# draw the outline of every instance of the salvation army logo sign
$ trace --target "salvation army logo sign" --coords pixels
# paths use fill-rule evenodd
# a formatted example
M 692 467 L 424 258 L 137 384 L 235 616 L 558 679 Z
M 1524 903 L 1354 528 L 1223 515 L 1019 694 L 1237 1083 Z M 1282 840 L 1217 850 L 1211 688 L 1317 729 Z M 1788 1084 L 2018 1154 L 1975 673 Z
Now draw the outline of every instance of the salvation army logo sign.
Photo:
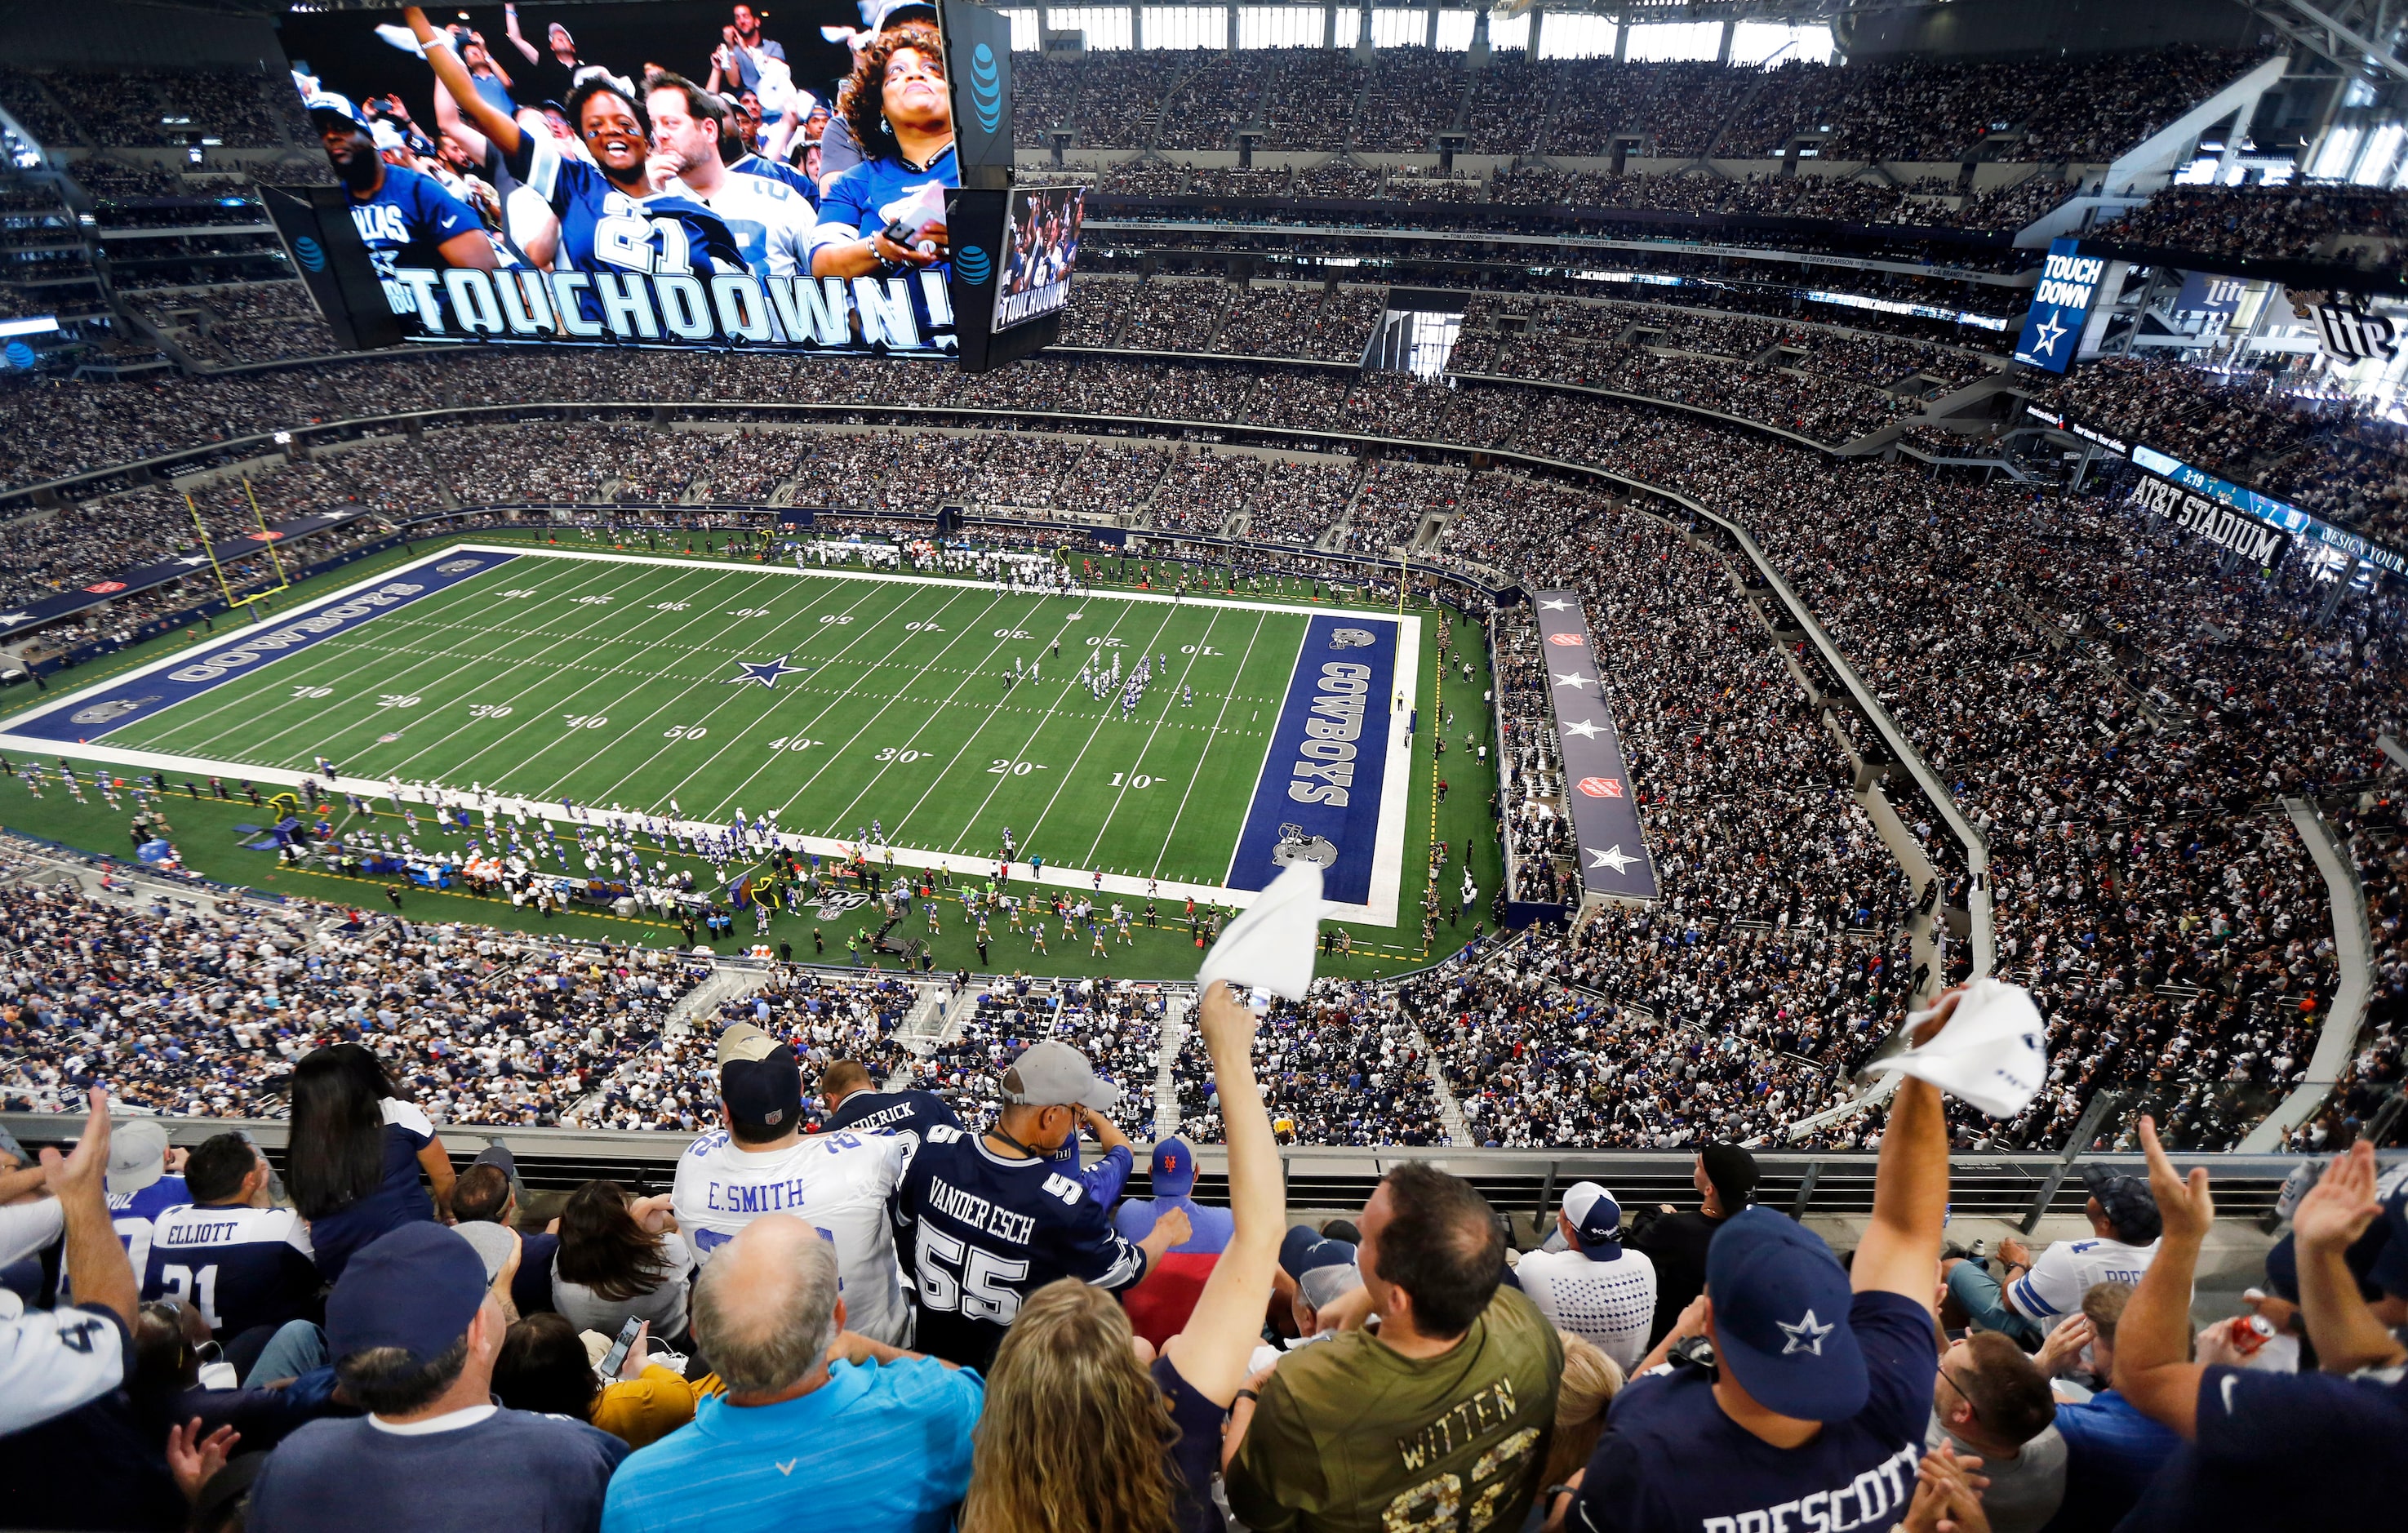
M 1558 633 L 1548 636 L 1548 642 L 1560 647 L 1577 647 L 1583 642 L 1580 635 L 1570 633 Z
M 1620 798 L 1625 795 L 1623 783 L 1617 779 L 1593 776 L 1581 779 L 1576 785 L 1578 791 L 1591 797 L 1609 798 Z
M 91 594 L 106 595 L 122 591 L 127 588 L 125 583 L 121 581 L 107 580 L 88 585 L 82 589 Z

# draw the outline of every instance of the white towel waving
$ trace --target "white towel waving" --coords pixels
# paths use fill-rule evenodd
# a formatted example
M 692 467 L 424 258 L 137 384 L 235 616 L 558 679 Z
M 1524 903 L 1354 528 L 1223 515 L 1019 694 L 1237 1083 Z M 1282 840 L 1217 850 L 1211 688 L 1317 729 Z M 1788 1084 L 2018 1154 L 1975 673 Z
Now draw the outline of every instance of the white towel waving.
M 1224 932 L 1208 953 L 1198 973 L 1199 989 L 1217 980 L 1226 981 L 1234 991 L 1264 987 L 1293 1001 L 1303 1001 L 1312 978 L 1318 925 L 1323 907 L 1323 869 L 1317 863 L 1293 862 Z
M 1999 1119 L 2019 1114 L 2034 1098 L 2046 1076 L 2045 1024 L 2027 990 L 2019 985 L 1986 977 L 1967 987 L 1943 1030 L 1928 1042 L 1867 1066 L 1867 1073 L 1899 1072 L 1920 1078 Z M 1915 1012 L 1907 1019 L 1910 1031 L 1928 1018 L 1928 1012 Z

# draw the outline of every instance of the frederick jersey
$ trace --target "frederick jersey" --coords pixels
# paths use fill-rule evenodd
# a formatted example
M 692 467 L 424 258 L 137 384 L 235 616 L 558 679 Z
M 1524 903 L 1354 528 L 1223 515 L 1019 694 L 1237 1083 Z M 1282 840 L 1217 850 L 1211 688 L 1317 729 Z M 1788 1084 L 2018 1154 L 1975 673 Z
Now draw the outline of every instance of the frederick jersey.
M 448 265 L 438 247 L 462 234 L 483 234 L 483 225 L 476 213 L 434 178 L 406 167 L 386 165 L 379 190 L 365 201 L 353 194 L 350 205 L 352 219 L 384 286 L 388 300 L 396 314 L 416 311 L 409 288 L 394 278 L 397 267 L 441 269 Z
M 918 1318 L 914 1348 L 956 1364 L 985 1369 L 1028 1294 L 1067 1276 L 1116 1291 L 1139 1282 L 1146 1268 L 1145 1254 L 1113 1229 L 1106 1209 L 1080 1180 L 1051 1161 L 1007 1158 L 964 1129 L 932 1127 L 903 1176 L 897 1194 L 897 1217 L 907 1229 L 908 1258 Z
M 757 1153 L 737 1145 L 724 1129 L 703 1135 L 681 1156 L 673 1183 L 672 1205 L 680 1228 L 704 1265 L 752 1219 L 767 1213 L 790 1213 L 818 1227 L 836 1248 L 849 1328 L 890 1344 L 903 1341 L 908 1312 L 898 1290 L 899 1274 L 887 1206 L 911 1153 L 909 1142 L 893 1135 L 838 1132 L 809 1136 L 785 1148 Z
M 548 135 L 522 134 L 519 150 L 508 156 L 509 169 L 551 207 L 562 223 L 553 263 L 554 271 L 609 269 L 700 277 L 747 271 L 745 260 L 725 222 L 708 208 L 670 192 L 638 199 L 613 186 L 596 166 L 564 155 Z M 599 303 L 589 291 L 581 294 L 587 319 L 600 319 Z
M 308 1316 L 321 1283 L 304 1221 L 291 1209 L 187 1205 L 163 1212 L 153 1223 L 147 1261 L 139 1268 L 142 1299 L 173 1298 L 196 1305 L 212 1329 L 228 1338 L 260 1325 L 275 1326 Z

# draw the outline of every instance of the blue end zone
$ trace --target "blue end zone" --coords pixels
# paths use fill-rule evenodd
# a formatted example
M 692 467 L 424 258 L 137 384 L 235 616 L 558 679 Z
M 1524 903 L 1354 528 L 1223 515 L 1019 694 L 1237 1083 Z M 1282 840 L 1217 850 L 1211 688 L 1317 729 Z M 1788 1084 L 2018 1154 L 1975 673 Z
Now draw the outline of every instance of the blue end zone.
M 350 631 L 383 613 L 497 567 L 519 556 L 513 553 L 473 552 L 442 557 L 428 565 L 403 570 L 373 586 L 279 623 L 258 624 L 225 638 L 222 646 L 163 668 L 148 668 L 125 679 L 110 695 L 64 704 L 7 726 L 7 733 L 64 742 L 87 741 L 162 711 L 324 639 Z
M 1308 857 L 1325 867 L 1325 898 L 1336 903 L 1368 904 L 1377 848 L 1381 805 L 1392 727 L 1398 630 L 1396 620 L 1353 613 L 1312 616 L 1226 881 L 1231 888 L 1260 891 L 1291 861 Z

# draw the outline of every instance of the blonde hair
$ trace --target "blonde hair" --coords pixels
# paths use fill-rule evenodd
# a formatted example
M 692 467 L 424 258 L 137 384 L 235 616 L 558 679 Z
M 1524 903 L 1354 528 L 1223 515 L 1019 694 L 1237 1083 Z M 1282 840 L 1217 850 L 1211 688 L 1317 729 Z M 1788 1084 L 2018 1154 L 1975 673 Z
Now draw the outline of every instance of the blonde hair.
M 962 1525 L 965 1533 L 1169 1533 L 1173 1526 L 1173 1484 L 1165 1462 L 1165 1449 L 1177 1436 L 1160 1388 L 1134 1354 L 1129 1321 L 1112 1295 L 1077 1280 L 1064 1278 L 1031 1295 L 1008 1331 L 989 1375 Z
M 1625 1377 L 1622 1368 L 1587 1339 L 1558 1329 L 1564 1361 L 1558 1394 L 1552 1444 L 1541 1486 L 1561 1484 L 1586 1463 L 1600 1438 L 1609 1403 L 1624 1385 Z

